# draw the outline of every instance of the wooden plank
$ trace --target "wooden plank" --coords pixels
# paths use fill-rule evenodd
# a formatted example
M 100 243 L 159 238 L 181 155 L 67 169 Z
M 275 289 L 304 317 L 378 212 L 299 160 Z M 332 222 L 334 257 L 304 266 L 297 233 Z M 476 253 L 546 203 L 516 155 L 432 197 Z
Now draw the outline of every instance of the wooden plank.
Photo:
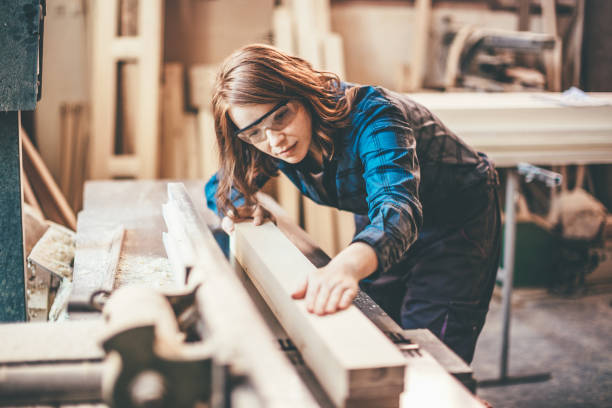
M 79 211 L 82 207 L 82 203 L 84 184 L 87 177 L 87 157 L 89 137 L 89 131 L 88 112 L 83 105 L 77 105 L 78 111 L 78 123 L 76 133 L 76 145 L 74 149 L 73 169 L 71 173 L 71 203 L 72 207 L 75 212 Z
M 101 361 L 104 357 L 104 352 L 98 342 L 99 338 L 103 333 L 104 326 L 101 320 L 95 321 L 83 321 L 75 322 L 69 321 L 52 324 L 46 323 L 12 324 L 0 325 L 0 336 L 3 340 L 3 346 L 0 350 L 0 365 L 12 364 L 66 362 L 73 361 Z
M 292 15 L 294 16 L 293 21 L 295 25 L 297 52 L 298 55 L 310 62 L 315 69 L 321 69 L 322 65 L 321 56 L 316 28 L 316 14 L 315 3 L 311 0 L 292 0 L 291 5 Z
M 214 126 L 214 119 L 212 113 L 209 108 L 203 108 L 198 112 L 197 119 L 197 129 L 199 138 L 201 166 L 199 174 L 200 177 L 207 180 L 219 169 L 219 159 L 218 146 Z
M 138 86 L 139 97 L 137 106 L 136 133 L 136 152 L 141 159 L 138 177 L 151 179 L 157 177 L 159 160 L 158 156 L 159 150 L 158 140 L 159 124 L 159 111 L 160 81 L 162 57 L 163 19 L 162 11 L 164 4 L 164 0 L 147 0 L 146 7 L 139 7 L 139 18 L 138 23 L 142 54 L 139 59 Z
M 572 59 L 572 70 L 571 85 L 584 89 L 581 86 L 580 80 L 581 76 L 582 54 L 582 47 L 584 32 L 585 2 L 585 0 L 577 0 L 576 11 L 576 21 L 574 27 L 572 39 L 573 40 L 573 44 L 572 48 L 573 52 L 570 58 Z
M 91 11 L 89 18 L 91 53 L 91 100 L 96 102 L 92 104 L 91 117 L 91 135 L 89 161 L 89 176 L 94 179 L 109 179 L 110 173 L 108 166 L 108 159 L 113 154 L 114 138 L 115 131 L 117 70 L 115 60 L 111 52 L 111 47 L 117 28 L 118 5 L 116 0 L 108 1 L 95 1 L 91 3 Z
M 218 152 L 212 109 L 213 88 L 217 72 L 220 67 L 216 64 L 201 64 L 193 66 L 189 71 L 190 93 L 190 104 L 198 109 L 197 120 L 197 131 L 198 149 L 194 151 L 198 155 L 199 161 L 198 176 L 207 180 L 219 169 Z
M 40 215 L 40 217 L 43 217 L 42 209 L 41 208 L 36 197 L 29 181 L 26 176 L 26 175 L 22 168 L 21 173 L 22 186 L 24 197 L 24 203 L 30 205 L 34 211 Z
M 399 393 L 403 390 L 404 378 L 404 358 L 394 345 L 354 306 L 331 315 L 319 316 L 309 313 L 306 309 L 304 300 L 293 300 L 290 295 L 301 280 L 306 278 L 315 268 L 278 228 L 271 223 L 256 227 L 251 222 L 237 224 L 233 235 L 232 251 L 294 342 L 304 359 L 335 404 L 343 407 L 349 400 L 389 396 L 395 399 L 395 406 L 399 406 Z
M 232 270 L 209 230 L 198 213 L 184 186 L 179 183 L 170 183 L 168 187 L 169 202 L 166 209 L 174 213 L 180 224 L 169 227 L 190 243 L 189 248 L 193 253 L 196 263 L 190 275 L 189 285 L 204 282 L 196 294 L 200 310 L 219 347 L 219 356 L 221 360 L 238 362 L 242 372 L 249 376 L 262 400 L 262 406 L 279 407 L 313 407 L 317 405 L 313 398 L 281 352 L 277 348 L 275 340 Z
M 546 65 L 547 81 L 547 89 L 550 91 L 557 92 L 561 91 L 561 65 L 562 45 L 561 40 L 558 35 L 556 7 L 556 0 L 541 0 L 541 4 L 543 25 L 543 31 L 555 37 L 556 39 L 554 48 L 550 51 L 547 51 L 544 56 Z
M 111 222 L 106 222 L 87 215 L 86 211 L 79 213 L 78 231 L 74 264 L 73 289 L 70 296 L 69 303 L 74 304 L 88 304 L 93 293 L 98 290 L 113 291 L 117 267 L 125 233 L 125 229 L 123 225 Z
M 325 70 L 335 73 L 342 79 L 346 79 L 346 74 L 344 58 L 343 43 L 342 37 L 336 33 L 328 33 L 321 38 L 323 53 L 324 66 Z
M 423 81 L 425 74 L 430 25 L 431 23 L 431 0 L 416 0 L 414 5 L 416 14 L 412 44 L 413 48 L 412 55 L 411 78 L 411 90 L 414 91 L 421 89 L 423 85 Z
M 323 250 L 333 256 L 338 253 L 337 243 L 334 234 L 335 219 L 332 208 L 319 205 L 307 197 L 303 197 L 302 201 L 304 213 L 304 225 L 305 229 L 313 238 Z
M 280 174 L 277 180 L 277 198 L 278 202 L 288 214 L 290 218 L 294 223 L 299 224 L 300 222 L 301 203 L 302 197 L 299 191 L 296 187 L 284 174 Z
M 185 161 L 186 148 L 184 137 L 184 113 L 183 66 L 179 63 L 166 63 L 164 66 L 164 79 L 162 91 L 162 105 L 161 118 L 162 122 L 161 151 L 161 167 L 160 169 L 162 178 L 182 178 L 186 176 Z
M 49 224 L 47 223 L 39 212 L 28 204 L 24 204 L 22 208 L 24 231 L 24 248 L 26 258 L 29 254 L 34 246 L 43 235 L 45 231 L 49 228 Z
M 182 159 L 186 166 L 186 170 L 185 179 L 195 179 L 200 177 L 200 173 L 202 166 L 202 159 L 201 154 L 204 150 L 201 146 L 200 135 L 198 131 L 198 118 L 196 114 L 190 113 L 184 115 L 183 119 L 184 123 L 185 153 Z
M 274 8 L 272 19 L 273 19 L 273 42 L 275 47 L 291 55 L 295 53 L 295 40 L 293 30 L 293 18 L 290 9 L 285 5 L 279 5 Z
M 189 102 L 191 106 L 200 110 L 204 108 L 211 108 L 212 104 L 213 88 L 217 72 L 219 68 L 219 64 L 198 64 L 192 66 L 189 70 Z
M 117 150 L 121 154 L 134 154 L 136 141 L 136 125 L 138 101 L 138 83 L 139 65 L 135 62 L 126 61 L 118 64 L 119 73 L 118 82 L 119 94 L 117 110 L 119 131 L 119 135 L 118 139 L 119 145 Z
M 72 105 L 68 104 L 62 104 L 60 107 L 60 157 L 61 169 L 60 182 L 59 184 L 65 196 L 68 198 L 69 194 L 70 176 L 72 168 L 73 149 L 75 145 L 74 136 L 74 127 L 75 123 L 73 112 Z
M 24 130 L 20 129 L 24 158 L 23 166 L 28 178 L 31 183 L 36 195 L 40 201 L 41 207 L 46 218 L 63 225 L 73 230 L 76 230 L 76 218 L 69 204 L 37 151 L 30 141 Z

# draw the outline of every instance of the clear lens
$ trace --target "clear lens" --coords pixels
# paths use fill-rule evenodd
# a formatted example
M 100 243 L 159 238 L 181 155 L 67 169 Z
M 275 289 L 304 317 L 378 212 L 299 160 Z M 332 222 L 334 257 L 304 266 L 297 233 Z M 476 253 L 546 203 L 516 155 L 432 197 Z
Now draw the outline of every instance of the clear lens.
M 282 130 L 291 124 L 297 115 L 298 109 L 297 103 L 293 101 L 289 101 L 286 105 L 282 106 L 258 125 L 254 127 L 238 133 L 239 138 L 249 143 L 255 144 L 266 140 L 266 135 L 265 130 L 269 129 L 273 131 L 280 131 Z

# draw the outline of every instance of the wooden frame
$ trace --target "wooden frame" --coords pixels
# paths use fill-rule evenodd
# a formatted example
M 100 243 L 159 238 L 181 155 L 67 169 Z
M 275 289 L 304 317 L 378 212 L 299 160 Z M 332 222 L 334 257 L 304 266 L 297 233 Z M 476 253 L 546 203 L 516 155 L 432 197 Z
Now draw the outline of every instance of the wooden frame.
M 404 373 L 405 359 L 399 350 L 354 306 L 332 315 L 318 316 L 307 311 L 303 300 L 293 300 L 290 295 L 300 281 L 315 269 L 305 256 L 271 223 L 256 227 L 250 222 L 236 224 L 231 247 L 234 256 L 243 267 L 295 344 L 302 356 L 334 403 L 339 406 L 358 406 L 376 401 L 376 406 L 399 406 L 399 397 L 404 387 Z
M 164 0 L 149 0 L 138 8 L 138 36 L 117 36 L 118 28 L 118 0 L 93 0 L 90 23 L 92 30 L 91 45 L 92 49 L 91 68 L 91 99 L 96 103 L 92 103 L 91 120 L 90 166 L 89 176 L 94 179 L 102 179 L 123 176 L 143 178 L 156 178 L 158 165 L 159 97 L 163 24 L 162 12 Z M 126 155 L 114 155 L 117 81 L 117 65 L 119 61 L 136 61 L 138 65 L 138 93 L 134 124 L 135 131 L 134 154 Z

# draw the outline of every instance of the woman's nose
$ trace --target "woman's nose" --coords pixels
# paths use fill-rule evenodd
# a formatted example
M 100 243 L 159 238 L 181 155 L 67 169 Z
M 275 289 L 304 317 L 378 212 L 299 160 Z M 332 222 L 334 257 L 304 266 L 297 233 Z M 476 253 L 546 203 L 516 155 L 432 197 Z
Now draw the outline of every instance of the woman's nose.
M 281 145 L 285 137 L 283 133 L 279 131 L 274 131 L 270 129 L 266 128 L 265 130 L 267 138 L 271 147 L 273 147 Z

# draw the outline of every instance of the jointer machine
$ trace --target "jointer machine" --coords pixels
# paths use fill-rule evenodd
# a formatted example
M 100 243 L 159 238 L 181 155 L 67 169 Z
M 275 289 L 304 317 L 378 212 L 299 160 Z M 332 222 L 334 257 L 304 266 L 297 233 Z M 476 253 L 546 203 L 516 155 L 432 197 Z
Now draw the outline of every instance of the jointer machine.
M 381 407 L 392 406 L 483 407 L 473 394 L 476 385 L 469 367 L 427 330 L 403 330 L 363 292 L 358 295 L 348 312 L 321 317 L 308 314 L 299 302 L 283 296 L 282 285 L 264 252 L 293 254 L 284 277 L 298 272 L 302 264 L 312 268 L 323 265 L 330 260 L 269 196 L 261 195 L 259 200 L 276 215 L 277 225 L 253 228 L 248 224 L 230 244 L 213 214 L 204 208 L 202 182 L 170 183 L 162 181 L 103 181 L 86 183 L 83 211 L 78 216 L 73 277 L 57 323 L 0 324 L 0 406 L 39 405 L 105 404 L 118 407 L 254 407 L 320 406 Z

